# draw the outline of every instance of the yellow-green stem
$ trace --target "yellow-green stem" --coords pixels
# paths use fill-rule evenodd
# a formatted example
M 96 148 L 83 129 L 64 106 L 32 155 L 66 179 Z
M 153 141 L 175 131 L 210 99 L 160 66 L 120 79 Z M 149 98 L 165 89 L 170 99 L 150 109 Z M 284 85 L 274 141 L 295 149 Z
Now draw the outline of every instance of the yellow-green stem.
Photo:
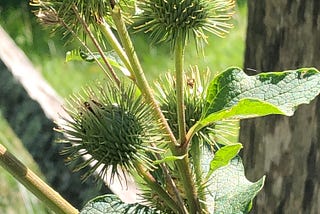
M 29 190 L 37 197 L 47 205 L 53 211 L 58 214 L 77 214 L 80 212 L 70 204 L 59 194 L 55 191 L 36 175 L 21 162 L 12 154 L 8 151 L 6 149 L 1 143 L 0 145 L 0 165 L 5 169 L 12 175 Z
M 134 47 L 130 38 L 124 22 L 119 8 L 115 6 L 111 13 L 113 19 L 118 32 L 118 34 L 131 65 L 136 79 L 136 83 L 140 90 L 143 94 L 147 102 L 152 105 L 155 115 L 161 121 L 162 127 L 167 133 L 170 140 L 170 147 L 173 148 L 178 145 L 176 140 L 170 128 L 168 123 L 155 99 L 144 73 L 138 58 L 135 52 Z
M 184 52 L 185 44 L 180 34 L 177 39 L 175 50 L 175 64 L 176 82 L 175 86 L 176 90 L 178 127 L 179 131 L 180 150 L 182 153 L 178 155 L 184 155 L 188 153 L 188 146 L 186 140 L 186 125 L 185 116 L 184 93 L 184 61 Z M 177 161 L 177 165 L 181 179 L 185 189 L 189 207 L 191 213 L 201 213 L 200 205 L 194 180 L 190 167 L 189 158 L 187 154 L 184 159 L 180 161 L 180 160 Z
M 191 145 L 190 153 L 192 157 L 193 169 L 195 175 L 197 186 L 199 186 L 203 185 L 203 171 L 201 165 L 201 157 L 200 155 L 202 154 L 201 147 L 204 146 L 200 144 L 201 142 L 197 139 L 199 138 L 195 138 Z M 206 200 L 206 196 L 205 191 L 202 187 L 198 188 L 198 196 L 201 201 L 205 202 Z M 200 203 L 202 210 L 204 210 L 208 211 L 208 209 L 206 203 Z
M 116 52 L 130 73 L 131 74 L 130 78 L 134 81 L 134 79 L 135 79 L 133 70 L 126 54 L 123 50 L 120 43 L 119 43 L 117 39 L 113 33 L 109 25 L 104 21 L 99 24 L 100 29 L 102 33 L 115 52 Z
M 80 13 L 75 5 L 74 4 L 72 8 L 78 19 L 84 28 L 86 32 L 89 36 L 91 40 L 97 49 L 103 61 L 107 67 L 114 81 L 116 82 L 117 86 L 120 86 L 120 81 L 114 70 L 106 58 L 104 53 L 101 47 L 91 31 L 89 27 L 85 21 L 80 15 Z
M 183 79 L 184 73 L 184 42 L 181 36 L 178 36 L 178 37 L 175 49 L 175 63 L 176 83 L 175 85 L 176 87 L 177 111 L 178 124 L 179 132 L 179 140 L 181 145 L 185 145 L 184 144 L 186 140 L 186 127 L 185 116 L 184 95 L 184 83 Z
M 158 194 L 161 199 L 176 213 L 184 213 L 184 212 L 171 197 L 162 187 L 148 171 L 140 164 L 136 164 L 136 168 L 138 172 L 142 177 L 144 180 L 153 191 Z
M 197 191 L 196 188 L 194 179 L 191 171 L 189 159 L 188 155 L 184 155 L 186 156 L 181 160 L 177 160 L 176 163 L 177 169 L 178 167 L 179 176 L 183 185 L 185 192 L 189 208 L 190 213 L 201 213 L 201 209 Z M 187 153 L 188 152 L 183 150 L 174 155 L 183 155 Z
M 150 87 L 146 79 L 143 71 L 137 56 L 135 52 L 134 47 L 130 38 L 124 22 L 119 8 L 116 6 L 112 9 L 111 15 L 113 19 L 121 41 L 129 60 L 135 75 L 137 85 L 143 94 L 146 100 L 153 108 L 156 118 L 158 118 L 161 123 L 164 130 L 169 138 L 168 146 L 169 146 L 173 154 L 178 156 L 187 154 L 187 151 L 186 147 L 180 148 L 180 146 L 177 142 L 170 128 L 168 123 L 155 99 Z M 180 160 L 177 160 L 177 165 L 179 176 L 183 185 L 185 189 L 189 207 L 191 213 L 200 213 L 201 211 L 194 180 L 191 172 L 188 155 L 186 155 L 184 159 Z

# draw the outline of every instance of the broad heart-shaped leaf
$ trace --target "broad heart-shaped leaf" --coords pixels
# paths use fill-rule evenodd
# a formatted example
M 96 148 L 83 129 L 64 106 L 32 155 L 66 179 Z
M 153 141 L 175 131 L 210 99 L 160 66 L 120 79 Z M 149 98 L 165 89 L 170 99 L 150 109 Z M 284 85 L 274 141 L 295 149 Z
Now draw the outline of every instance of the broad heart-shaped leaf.
M 259 180 L 257 182 L 253 183 L 247 180 L 244 174 L 244 168 L 241 160 L 239 157 L 235 157 L 227 166 L 217 169 L 212 175 L 207 188 L 208 192 L 207 197 L 208 210 L 212 213 L 217 214 L 223 214 L 227 213 L 234 214 L 242 214 L 249 213 L 252 203 L 253 199 L 262 188 L 264 184 L 265 177 L 263 177 Z
M 107 194 L 107 195 L 98 196 L 87 203 L 83 209 L 81 210 L 80 214 L 104 214 L 108 213 L 117 214 L 125 214 L 129 213 L 138 214 L 156 214 L 161 212 L 156 211 L 145 206 L 137 203 L 133 204 L 128 204 L 123 202 L 116 196 L 111 194 Z
M 262 73 L 254 76 L 247 76 L 241 69 L 233 67 L 228 69 L 216 77 L 210 84 L 207 91 L 206 104 L 203 118 L 207 117 L 211 114 L 236 106 L 239 101 L 246 99 L 259 100 L 269 104 L 278 109 L 277 114 L 283 114 L 289 116 L 293 114 L 296 107 L 301 104 L 307 104 L 319 94 L 320 90 L 320 75 L 319 71 L 313 68 L 306 68 L 281 72 Z M 275 114 L 274 108 L 269 108 L 269 110 L 257 114 L 257 110 L 252 106 L 246 110 L 252 109 L 253 113 L 251 115 L 247 110 L 245 115 L 249 117 L 256 114 L 259 116 L 270 114 Z M 241 115 L 244 111 L 239 111 Z M 227 114 L 224 116 L 231 116 Z

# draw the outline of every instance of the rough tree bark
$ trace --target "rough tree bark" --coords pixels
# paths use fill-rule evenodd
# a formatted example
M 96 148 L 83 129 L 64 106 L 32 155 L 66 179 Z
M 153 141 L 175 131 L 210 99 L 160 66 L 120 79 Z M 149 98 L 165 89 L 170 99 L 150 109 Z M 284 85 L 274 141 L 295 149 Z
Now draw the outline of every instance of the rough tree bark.
M 300 106 L 293 117 L 272 116 L 258 119 L 241 121 L 240 141 L 244 143 L 243 155 L 248 177 L 253 180 L 260 178 L 263 174 L 267 174 L 266 185 L 255 201 L 253 213 L 319 213 L 320 207 L 320 99 L 316 98 L 311 104 Z M 248 0 L 248 25 L 244 68 L 252 68 L 247 70 L 249 74 L 265 71 L 276 71 L 311 66 L 320 69 L 320 0 Z

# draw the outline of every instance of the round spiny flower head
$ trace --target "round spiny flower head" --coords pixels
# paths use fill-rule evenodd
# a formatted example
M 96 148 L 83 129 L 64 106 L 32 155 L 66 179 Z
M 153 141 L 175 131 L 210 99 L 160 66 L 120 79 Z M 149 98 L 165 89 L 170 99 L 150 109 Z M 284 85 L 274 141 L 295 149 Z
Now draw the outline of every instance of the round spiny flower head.
M 82 20 L 89 26 L 93 26 L 93 27 L 97 33 L 99 30 L 98 24 L 106 21 L 109 25 L 113 25 L 110 15 L 110 12 L 116 4 L 121 8 L 125 17 L 127 22 L 131 21 L 130 20 L 130 16 L 134 13 L 135 9 L 134 0 L 117 0 L 119 1 L 111 0 L 74 0 L 72 1 L 68 0 L 31 0 L 31 5 L 39 9 L 35 11 L 36 15 L 40 20 L 43 24 L 48 25 L 53 28 L 54 31 L 59 30 L 59 29 L 64 31 L 65 36 L 70 35 L 70 33 L 80 34 L 85 35 L 85 32 Z M 100 36 L 102 36 L 98 33 L 98 38 L 101 39 Z M 55 22 L 49 21 L 47 20 L 55 20 Z M 84 39 L 86 38 L 84 35 Z
M 202 117 L 204 108 L 207 88 L 211 79 L 209 70 L 200 73 L 197 67 L 192 67 L 187 72 L 184 79 L 185 83 L 184 95 L 185 101 L 184 100 L 185 108 L 186 126 L 187 132 Z M 168 74 L 158 82 L 155 85 L 157 93 L 157 98 L 160 104 L 160 106 L 175 136 L 178 137 L 177 112 L 175 90 L 175 80 L 172 74 Z M 227 120 L 229 121 L 216 122 L 202 129 L 193 137 L 193 141 L 204 142 L 211 148 L 216 148 L 220 144 L 228 144 L 232 138 L 236 137 L 238 130 L 236 120 Z
M 180 37 L 185 42 L 191 34 L 195 39 L 197 44 L 202 40 L 206 42 L 205 30 L 221 37 L 228 33 L 228 29 L 232 28 L 232 24 L 227 23 L 232 17 L 235 4 L 235 0 L 144 0 L 137 2 L 138 6 L 143 12 L 137 16 L 138 23 L 135 29 L 149 33 L 154 42 L 170 41 L 172 46 L 174 46 Z
M 71 145 L 64 150 L 63 153 L 69 155 L 67 160 L 72 161 L 77 159 L 82 156 L 91 155 L 86 160 L 74 169 L 79 170 L 91 164 L 92 169 L 83 175 L 85 179 L 94 172 L 98 167 L 103 166 L 99 173 L 101 177 L 104 177 L 107 170 L 111 168 L 111 180 L 114 176 L 119 174 L 118 169 L 133 170 L 135 163 L 141 164 L 150 169 L 153 167 L 149 156 L 151 152 L 158 152 L 160 151 L 150 146 L 149 142 L 155 142 L 161 138 L 154 134 L 158 132 L 158 125 L 153 119 L 149 106 L 144 103 L 141 97 L 136 97 L 136 91 L 133 86 L 117 88 L 113 85 L 107 85 L 107 87 L 100 86 L 96 89 L 87 89 L 84 96 L 77 96 L 70 100 L 67 111 L 72 119 L 66 120 L 66 124 L 62 126 L 61 131 L 65 133 Z

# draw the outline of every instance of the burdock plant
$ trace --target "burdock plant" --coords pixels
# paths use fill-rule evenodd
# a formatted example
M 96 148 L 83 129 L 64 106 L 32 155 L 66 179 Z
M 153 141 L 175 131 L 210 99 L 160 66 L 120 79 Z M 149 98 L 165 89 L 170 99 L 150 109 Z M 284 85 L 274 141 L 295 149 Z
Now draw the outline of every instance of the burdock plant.
M 218 74 L 211 74 L 209 63 L 207 71 L 199 71 L 197 65 L 185 66 L 184 57 L 185 48 L 192 41 L 195 45 L 195 54 L 201 54 L 210 33 L 224 38 L 232 27 L 231 21 L 235 7 L 234 0 L 82 0 L 32 0 L 31 4 L 36 8 L 35 13 L 42 23 L 52 28 L 54 32 L 59 31 L 69 40 L 76 39 L 82 43 L 81 49 L 70 51 L 67 55 L 68 60 L 95 61 L 106 75 L 106 79 L 87 88 L 81 93 L 73 95 L 67 102 L 65 108 L 68 115 L 57 129 L 65 134 L 65 148 L 62 152 L 68 162 L 81 161 L 74 165 L 74 170 L 85 170 L 90 165 L 90 170 L 83 173 L 84 179 L 92 175 L 101 180 L 122 180 L 124 189 L 128 177 L 133 177 L 139 190 L 137 202 L 130 204 L 121 201 L 117 195 L 106 195 L 93 199 L 80 211 L 84 214 L 108 213 L 249 213 L 253 199 L 263 186 L 265 177 L 253 183 L 246 180 L 239 151 L 242 147 L 237 138 L 238 120 L 272 114 L 292 115 L 297 105 L 310 102 L 320 91 L 320 73 L 315 69 L 311 68 L 259 74 L 255 76 L 248 76 L 239 68 L 231 67 Z M 174 56 L 175 72 L 160 75 L 160 79 L 154 83 L 150 83 L 146 78 L 130 36 L 137 31 L 143 32 L 150 37 L 153 43 L 170 43 L 170 53 Z M 52 193 L 39 194 L 37 184 L 27 185 L 57 213 L 79 213 L 69 205 L 60 206 L 67 202 L 58 197 L 46 197 Z

